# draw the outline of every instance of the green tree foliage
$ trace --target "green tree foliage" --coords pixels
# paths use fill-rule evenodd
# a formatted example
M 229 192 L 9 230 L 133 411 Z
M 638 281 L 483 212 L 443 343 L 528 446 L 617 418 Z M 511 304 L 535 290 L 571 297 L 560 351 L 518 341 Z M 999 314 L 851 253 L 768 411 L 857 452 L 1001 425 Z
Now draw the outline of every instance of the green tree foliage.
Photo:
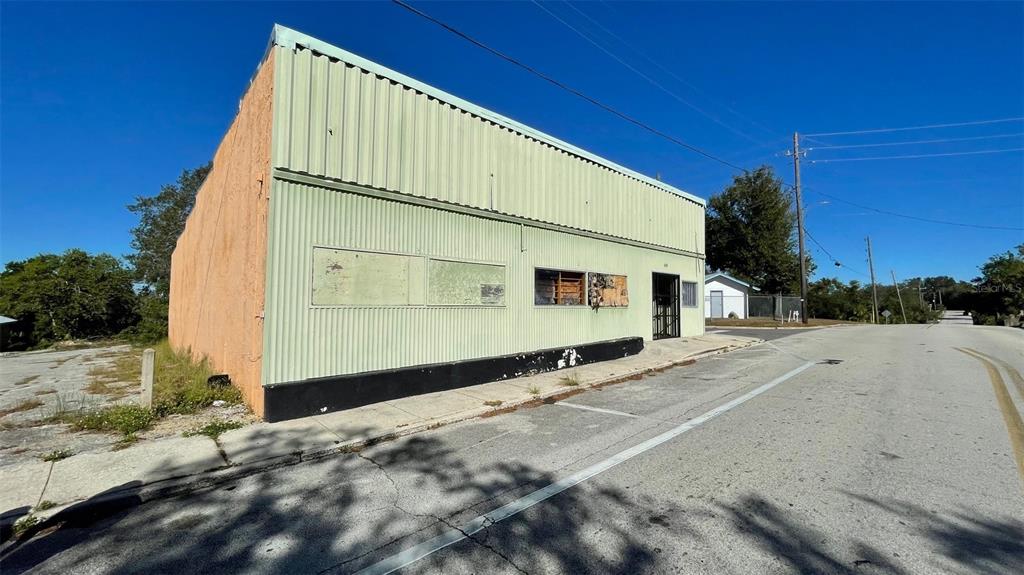
M 213 165 L 209 163 L 192 170 L 183 170 L 176 183 L 164 185 L 157 195 L 148 197 L 139 196 L 134 203 L 127 206 L 128 210 L 138 215 L 140 220 L 138 225 L 131 229 L 131 247 L 136 251 L 126 257 L 133 268 L 138 282 L 142 283 L 149 293 L 165 300 L 169 295 L 171 257 L 178 238 L 184 229 L 187 218 L 194 205 L 196 194 Z
M 1024 244 L 1019 244 L 1014 250 L 992 256 L 981 268 L 982 275 L 974 280 L 974 291 L 964 298 L 967 305 L 962 306 L 973 314 L 976 323 L 1000 324 L 1009 316 L 1020 316 L 1024 309 Z
M 836 278 L 823 278 L 808 284 L 808 317 L 834 319 L 852 321 L 870 321 L 872 304 L 870 286 L 865 287 L 855 280 L 846 285 Z
M 127 209 L 139 216 L 139 224 L 131 230 L 132 238 L 131 247 L 136 251 L 126 257 L 133 267 L 136 281 L 142 284 L 139 297 L 139 323 L 131 335 L 139 341 L 157 341 L 167 335 L 171 256 L 195 202 L 196 195 L 213 165 L 209 163 L 192 170 L 183 170 L 176 183 L 164 185 L 156 196 L 138 197 Z
M 114 336 L 136 323 L 137 296 L 133 288 L 132 273 L 115 257 L 105 254 L 92 256 L 81 250 L 73 249 L 60 255 L 44 254 L 23 261 L 9 262 L 0 274 L 0 314 L 17 319 L 18 323 L 12 325 L 9 344 L 11 349 L 25 349 L 60 340 Z
M 769 166 L 763 166 L 753 171 L 734 177 L 733 183 L 720 194 L 709 199 L 706 215 L 707 263 L 712 269 L 721 270 L 756 286 L 764 293 L 799 293 L 799 257 L 796 250 L 795 231 L 795 216 L 789 195 L 784 191 L 781 179 L 777 178 Z

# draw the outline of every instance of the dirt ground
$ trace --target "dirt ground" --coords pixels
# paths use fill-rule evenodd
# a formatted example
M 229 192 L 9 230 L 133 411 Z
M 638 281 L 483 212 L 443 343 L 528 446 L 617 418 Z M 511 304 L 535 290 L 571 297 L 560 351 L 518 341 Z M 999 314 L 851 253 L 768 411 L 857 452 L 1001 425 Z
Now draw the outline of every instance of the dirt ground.
M 111 381 L 97 375 L 125 354 L 140 352 L 127 345 L 112 346 L 58 351 L 44 351 L 0 354 L 0 467 L 37 459 L 50 452 L 64 450 L 74 454 L 109 450 L 116 447 L 121 438 L 118 434 L 91 432 L 71 432 L 66 424 L 52 423 L 46 420 L 60 412 L 96 408 L 117 403 L 139 402 L 141 386 L 138 375 L 130 381 Z M 202 426 L 212 421 L 229 419 L 248 423 L 256 420 L 243 405 L 231 405 L 222 407 L 212 407 L 195 414 L 170 416 L 156 422 L 152 428 L 138 434 L 140 441 L 174 435 Z

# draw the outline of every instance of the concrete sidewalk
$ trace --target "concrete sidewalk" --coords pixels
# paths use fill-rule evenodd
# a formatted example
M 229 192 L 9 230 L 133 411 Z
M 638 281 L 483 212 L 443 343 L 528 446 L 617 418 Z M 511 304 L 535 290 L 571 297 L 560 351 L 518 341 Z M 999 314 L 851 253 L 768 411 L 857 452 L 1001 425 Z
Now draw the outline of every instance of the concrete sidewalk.
M 362 445 L 518 407 L 626 379 L 758 343 L 761 339 L 710 334 L 699 337 L 648 342 L 642 352 L 634 356 L 531 376 L 383 402 L 354 409 L 278 423 L 260 423 L 225 433 L 217 441 L 203 436 L 170 438 L 142 443 L 119 451 L 80 454 L 57 462 L 37 462 L 3 467 L 0 481 L 5 487 L 0 494 L 0 518 L 6 525 L 47 502 L 35 516 L 45 518 L 81 501 L 91 505 L 128 497 L 137 502 L 217 484 L 269 468 L 287 465 L 344 451 L 355 451 Z

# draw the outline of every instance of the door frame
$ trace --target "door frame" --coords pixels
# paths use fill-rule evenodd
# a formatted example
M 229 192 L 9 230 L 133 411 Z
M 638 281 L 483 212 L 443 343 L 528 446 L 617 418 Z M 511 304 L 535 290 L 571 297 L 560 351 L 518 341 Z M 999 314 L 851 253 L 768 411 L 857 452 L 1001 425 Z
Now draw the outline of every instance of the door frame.
M 652 340 L 656 340 L 681 337 L 681 327 L 680 276 L 676 274 L 669 274 L 657 272 L 652 272 Z M 668 281 L 662 280 L 662 284 L 667 285 L 669 289 L 665 292 L 659 292 L 659 276 L 670 279 Z M 659 304 L 659 298 L 667 298 L 669 302 L 668 306 Z M 661 329 L 659 329 L 659 320 Z
M 725 319 L 724 304 L 724 290 L 713 290 L 709 292 L 711 309 L 710 310 L 710 315 L 711 319 Z M 717 293 L 719 297 L 719 315 L 715 316 L 715 296 Z

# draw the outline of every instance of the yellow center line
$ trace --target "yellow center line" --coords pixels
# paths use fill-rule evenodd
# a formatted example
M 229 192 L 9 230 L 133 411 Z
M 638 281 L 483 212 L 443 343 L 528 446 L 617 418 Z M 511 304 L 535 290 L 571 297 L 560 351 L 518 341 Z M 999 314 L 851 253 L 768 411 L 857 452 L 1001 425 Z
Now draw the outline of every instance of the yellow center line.
M 1000 365 L 1006 372 L 1014 383 L 1020 397 L 1024 401 L 1024 378 L 1019 371 L 1007 362 L 1001 359 L 990 356 L 969 348 L 964 348 L 968 351 L 983 357 Z
M 970 349 L 960 348 L 954 348 L 976 359 L 985 366 L 992 384 L 1009 436 L 1014 455 L 1022 481 L 1024 481 L 1024 423 L 1014 404 L 1009 392 L 996 364 L 983 354 Z

